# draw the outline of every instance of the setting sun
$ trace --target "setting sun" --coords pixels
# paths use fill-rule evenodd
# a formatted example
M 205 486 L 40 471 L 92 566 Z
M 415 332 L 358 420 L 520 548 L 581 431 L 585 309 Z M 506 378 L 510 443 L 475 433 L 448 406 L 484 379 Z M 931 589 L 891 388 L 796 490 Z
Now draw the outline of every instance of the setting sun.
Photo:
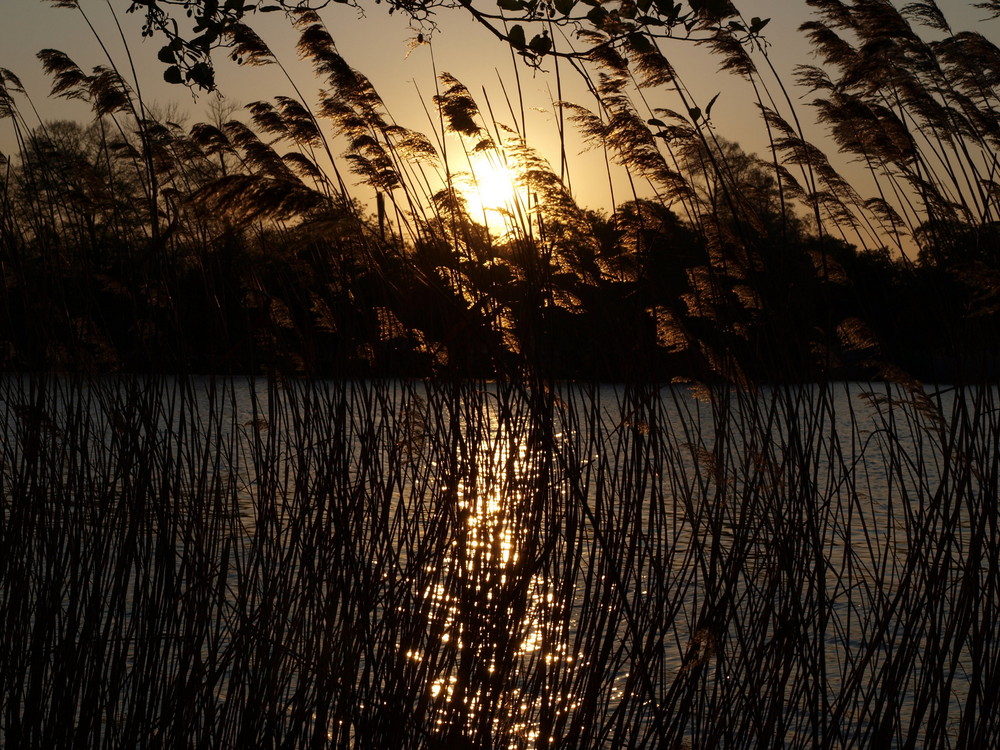
M 467 203 L 470 216 L 477 221 L 482 220 L 491 230 L 505 232 L 509 229 L 518 199 L 515 178 L 498 154 L 477 154 L 470 158 L 470 171 L 458 186 Z

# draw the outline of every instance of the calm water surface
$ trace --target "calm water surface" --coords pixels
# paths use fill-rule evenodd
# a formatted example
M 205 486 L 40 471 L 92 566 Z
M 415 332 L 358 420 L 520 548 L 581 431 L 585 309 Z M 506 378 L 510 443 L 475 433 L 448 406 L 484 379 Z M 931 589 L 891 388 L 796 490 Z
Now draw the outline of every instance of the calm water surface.
M 8 625 L 25 649 L 84 643 L 74 685 L 108 677 L 97 656 L 117 665 L 121 686 L 101 698 L 101 720 L 86 723 L 87 687 L 67 688 L 66 701 L 79 706 L 79 735 L 95 746 L 124 740 L 134 712 L 163 725 L 164 736 L 190 741 L 201 731 L 220 746 L 243 737 L 284 737 L 291 745 L 555 747 L 689 746 L 968 747 L 996 734 L 991 681 L 997 674 L 997 390 L 845 384 L 710 394 L 690 388 L 640 389 L 564 385 L 551 394 L 500 384 L 300 383 L 110 379 L 75 385 L 51 378 L 44 389 L 11 377 L 3 385 L 5 535 L 24 561 L 3 570 L 31 583 L 8 588 Z M 10 656 L 20 713 L 8 706 L 3 720 L 7 736 L 24 724 L 36 680 L 52 702 L 59 696 L 60 665 Z M 195 695 L 176 716 L 172 683 Z M 110 638 L 117 646 L 93 651 L 94 638 Z

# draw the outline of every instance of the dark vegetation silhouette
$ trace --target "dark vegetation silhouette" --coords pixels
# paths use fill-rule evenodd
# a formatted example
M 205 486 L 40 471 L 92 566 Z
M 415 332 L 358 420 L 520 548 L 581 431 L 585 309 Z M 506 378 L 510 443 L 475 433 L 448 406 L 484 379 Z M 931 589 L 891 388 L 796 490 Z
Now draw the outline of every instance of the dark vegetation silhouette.
M 991 59 L 989 42 L 965 31 L 929 44 L 914 34 L 905 18 L 865 4 L 841 19 L 838 2 L 804 27 L 825 59 L 799 70 L 838 146 L 870 167 L 880 195 L 864 201 L 761 93 L 761 107 L 774 151 L 764 160 L 717 135 L 701 110 L 642 118 L 630 86 L 681 88 L 664 56 L 654 48 L 629 49 L 633 70 L 613 37 L 594 22 L 581 31 L 600 70 L 593 82 L 599 110 L 562 103 L 584 133 L 654 190 L 655 199 L 634 197 L 606 216 L 577 206 L 557 175 L 514 132 L 496 131 L 462 83 L 445 74 L 437 97 L 445 128 L 485 151 L 503 149 L 532 205 L 513 207 L 507 236 L 487 232 L 454 187 L 432 188 L 421 170 L 456 171 L 439 148 L 444 132 L 425 135 L 394 123 L 368 80 L 344 61 L 315 13 L 299 12 L 300 47 L 328 88 L 313 112 L 298 96 L 250 104 L 250 124 L 237 119 L 184 127 L 157 120 L 115 69 L 99 67 L 89 74 L 57 50 L 40 52 L 57 96 L 85 99 L 96 111 L 93 124 L 51 123 L 28 126 L 19 109 L 19 81 L 5 73 L 5 107 L 21 144 L 4 177 L 6 300 L 3 362 L 12 369 L 253 372 L 266 368 L 315 375 L 501 374 L 542 365 L 561 378 L 771 381 L 885 377 L 893 367 L 926 381 L 994 377 L 997 369 L 994 124 L 989 75 L 968 61 Z M 689 20 L 733 69 L 763 90 L 746 32 L 693 12 Z M 323 122 L 348 143 L 347 166 L 378 192 L 378 214 L 356 204 L 336 166 L 341 156 Z M 276 60 L 251 29 L 226 26 L 232 55 L 249 65 Z M 942 33 L 948 30 L 928 9 L 909 13 Z M 860 39 L 858 48 L 836 35 L 838 26 Z
M 863 196 L 805 136 L 792 90 L 773 74 L 761 19 L 743 19 L 728 2 L 525 3 L 501 0 L 497 10 L 462 4 L 534 65 L 551 60 L 589 82 L 592 102 L 559 103 L 568 121 L 629 174 L 636 190 L 606 214 L 577 206 L 561 175 L 451 74 L 434 81 L 439 127 L 427 133 L 397 123 L 369 81 L 341 57 L 317 11 L 281 1 L 324 88 L 316 103 L 296 90 L 187 127 L 157 115 L 115 66 L 85 69 L 55 49 L 39 53 L 57 94 L 90 102 L 94 121 L 37 123 L 18 77 L 0 68 L 0 111 L 19 147 L 4 163 L 1 190 L 0 538 L 3 624 L 0 742 L 13 747 L 992 747 L 1000 737 L 1000 640 L 998 325 L 997 164 L 1000 51 L 982 34 L 952 30 L 933 0 L 897 7 L 883 0 L 808 0 L 816 15 L 804 27 L 820 58 L 796 72 L 835 147 L 869 171 L 872 196 Z M 211 89 L 213 48 L 249 65 L 282 64 L 245 22 L 251 3 L 144 1 L 151 33 L 167 33 L 160 55 L 168 80 Z M 724 137 L 669 64 L 670 42 L 695 38 L 754 91 L 771 151 L 760 157 Z M 507 163 L 519 186 L 501 231 L 483 221 L 459 186 L 465 151 Z M 667 90 L 681 105 L 648 110 L 644 94 Z M 448 5 L 392 2 L 419 20 Z M 191 10 L 195 38 L 160 12 Z M 360 178 L 374 198 L 363 204 L 349 185 Z

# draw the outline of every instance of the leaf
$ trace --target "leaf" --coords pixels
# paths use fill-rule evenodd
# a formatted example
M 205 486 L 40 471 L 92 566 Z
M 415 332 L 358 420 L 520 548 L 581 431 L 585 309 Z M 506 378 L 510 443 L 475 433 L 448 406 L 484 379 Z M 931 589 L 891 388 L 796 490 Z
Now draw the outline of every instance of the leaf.
M 165 81 L 172 84 L 181 84 L 183 80 L 180 69 L 177 65 L 172 65 L 165 70 L 163 76 Z
M 497 0 L 497 4 L 501 9 L 514 12 L 522 10 L 524 6 L 520 0 Z
M 566 16 L 570 14 L 577 1 L 575 0 L 554 0 L 554 5 L 557 11 Z
M 526 40 L 525 33 L 521 25 L 517 24 L 517 25 L 512 26 L 508 35 L 508 40 L 511 45 L 517 49 L 524 49 L 526 46 Z
M 690 7 L 698 14 L 715 21 L 720 21 L 735 14 L 735 10 L 729 0 L 689 0 Z
M 279 11 L 283 9 L 279 6 L 272 5 L 268 6 L 261 6 L 257 8 L 261 12 L 270 12 Z
M 214 30 L 209 30 L 203 34 L 195 38 L 190 40 L 189 44 L 193 47 L 198 48 L 208 53 L 213 43 L 218 39 L 218 33 Z
M 208 90 L 214 89 L 214 72 L 211 66 L 205 62 L 199 62 L 193 66 L 187 75 L 188 80 L 194 83 L 203 89 Z
M 587 15 L 587 19 L 596 27 L 600 28 L 603 24 L 604 20 L 608 17 L 609 13 L 604 8 L 597 6 L 592 9 Z
M 181 74 L 181 69 L 175 65 L 171 65 L 170 67 L 163 71 L 163 80 L 169 83 L 184 83 L 184 78 Z
M 751 34 L 756 34 L 760 32 L 765 26 L 767 26 L 771 19 L 769 18 L 762 19 L 758 17 L 753 17 L 751 21 L 750 30 L 749 30 Z
M 652 118 L 647 121 L 648 125 L 660 127 L 666 127 L 666 123 L 659 119 L 655 118 Z
M 689 108 L 688 113 L 694 123 L 697 123 L 702 116 L 702 112 L 700 108 L 696 107 L 692 108 Z
M 540 56 L 547 54 L 551 48 L 552 42 L 546 30 L 541 34 L 537 35 L 532 38 L 529 44 L 529 48 Z
M 673 3 L 672 0 L 655 0 L 656 6 L 659 12 L 666 17 L 667 25 L 673 25 L 679 17 L 682 9 L 681 5 Z
M 707 120 L 710 118 L 712 109 L 721 92 L 714 95 L 708 104 L 705 111 L 705 119 Z
M 157 54 L 157 59 L 161 62 L 165 63 L 169 65 L 175 63 L 175 55 L 171 45 L 168 44 L 160 49 Z
M 640 53 L 647 53 L 654 50 L 654 46 L 650 40 L 643 34 L 638 32 L 634 32 L 628 35 L 629 44 L 634 50 Z

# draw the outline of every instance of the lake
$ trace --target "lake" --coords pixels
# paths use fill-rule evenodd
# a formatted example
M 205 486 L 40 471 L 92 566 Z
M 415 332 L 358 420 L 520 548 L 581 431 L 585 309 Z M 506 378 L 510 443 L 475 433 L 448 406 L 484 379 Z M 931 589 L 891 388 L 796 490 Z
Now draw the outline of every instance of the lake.
M 988 747 L 1000 739 L 1000 570 L 997 503 L 1000 472 L 1000 393 L 997 388 L 858 383 L 741 389 L 523 383 L 34 376 L 6 375 L 0 382 L 2 517 L 3 702 L 0 737 L 8 747 L 691 747 Z

